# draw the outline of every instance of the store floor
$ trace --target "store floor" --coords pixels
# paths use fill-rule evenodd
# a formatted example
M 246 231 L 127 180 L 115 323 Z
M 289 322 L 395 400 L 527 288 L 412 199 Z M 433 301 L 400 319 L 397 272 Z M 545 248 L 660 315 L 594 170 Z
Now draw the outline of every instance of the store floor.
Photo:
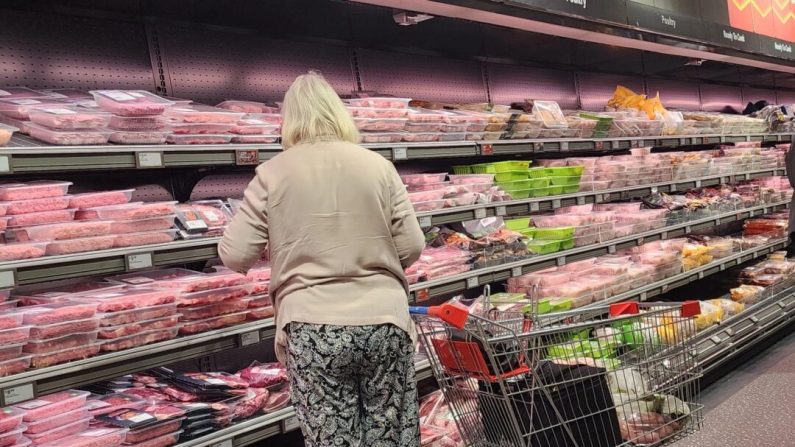
M 795 331 L 788 336 L 714 383 L 702 393 L 702 400 L 705 406 L 705 418 L 702 430 L 672 446 L 677 447 L 746 447 L 750 446 L 795 447 L 795 439 L 792 435 L 792 428 L 795 423 L 795 414 L 792 410 L 795 399 Z

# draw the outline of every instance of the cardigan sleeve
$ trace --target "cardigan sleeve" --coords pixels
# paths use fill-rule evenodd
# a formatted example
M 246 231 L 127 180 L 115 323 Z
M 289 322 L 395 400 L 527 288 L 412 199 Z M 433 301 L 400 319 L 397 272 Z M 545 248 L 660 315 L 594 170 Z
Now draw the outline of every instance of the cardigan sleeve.
M 244 198 L 240 207 L 226 230 L 218 247 L 220 257 L 225 266 L 238 272 L 245 273 L 261 258 L 268 245 L 268 217 L 266 208 L 268 196 L 263 180 L 262 166 L 257 169 L 257 174 L 247 187 L 244 193 Z

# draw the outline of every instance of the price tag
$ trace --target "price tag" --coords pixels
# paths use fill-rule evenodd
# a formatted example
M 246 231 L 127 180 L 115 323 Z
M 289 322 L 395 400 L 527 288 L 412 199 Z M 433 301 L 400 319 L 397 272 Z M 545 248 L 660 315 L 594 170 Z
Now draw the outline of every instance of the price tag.
M 692 228 L 689 225 L 685 227 L 685 233 L 687 234 L 691 233 Z
M 688 139 L 684 138 L 680 138 L 679 141 L 679 145 L 682 146 L 688 145 Z
M 696 188 L 700 188 L 702 184 L 702 181 L 700 180 L 696 180 L 695 182 L 695 186 Z
M 241 166 L 248 166 L 255 165 L 259 164 L 259 154 L 258 150 L 235 150 L 235 161 L 236 165 Z
M 751 178 L 751 174 L 749 173 L 745 173 L 744 176 L 745 180 L 750 180 Z
M 640 301 L 646 301 L 647 297 L 647 292 L 641 292 L 639 296 Z
M 392 148 L 392 159 L 396 161 L 402 160 L 406 160 L 408 158 L 407 153 L 407 147 L 405 146 L 397 146 Z
M 637 244 L 638 246 L 643 245 L 645 240 L 644 237 L 639 237 L 637 240 Z
M 677 184 L 674 183 L 670 185 L 670 191 L 673 192 L 677 191 Z
M 640 148 L 641 146 L 641 140 L 632 140 L 630 141 L 631 145 L 631 148 Z
M 10 405 L 33 399 L 35 396 L 34 388 L 32 383 L 27 383 L 29 384 L 17 385 L 18 386 L 3 389 L 3 395 L 2 393 L 3 400 L 2 405 Z
M 720 226 L 721 224 L 721 220 L 720 218 L 716 218 L 715 221 L 715 226 Z
M 288 432 L 294 431 L 300 428 L 300 424 L 298 420 L 297 416 L 293 416 L 282 421 L 282 426 L 284 434 Z
M 612 254 L 616 252 L 616 247 L 613 245 L 611 245 L 607 247 L 609 255 L 610 254 Z
M 419 303 L 422 302 L 428 301 L 430 298 L 430 293 L 428 288 L 424 288 L 424 289 L 417 290 L 415 293 L 415 301 Z
M 697 275 L 698 279 L 703 279 L 704 277 L 705 276 L 703 271 L 699 271 Z
M 511 273 L 512 277 L 518 277 L 522 275 L 523 273 L 522 271 L 522 267 L 513 267 Z
M 594 196 L 594 200 L 596 204 L 603 203 L 604 201 L 604 196 L 606 196 L 602 194 L 598 194 Z
M 471 277 L 466 279 L 466 285 L 467 289 L 473 289 L 479 286 L 479 284 L 478 277 Z
M 11 270 L 9 271 L 0 271 L 0 288 L 10 288 L 16 286 L 15 275 L 15 271 Z
M 542 142 L 534 142 L 533 145 L 533 151 L 536 152 L 543 152 L 544 150 L 544 143 Z
M 216 443 L 212 444 L 208 447 L 233 447 L 233 441 L 230 439 L 229 439 Z
M 493 150 L 493 145 L 491 144 L 485 144 L 481 145 L 481 155 L 493 155 L 494 151 Z
M 535 212 L 539 211 L 539 204 L 536 202 L 531 202 L 530 205 L 530 210 L 531 212 Z
M 495 215 L 498 216 L 505 216 L 507 213 L 506 207 L 504 206 L 497 206 L 495 209 Z
M 144 269 L 152 267 L 153 265 L 152 253 L 136 253 L 126 255 L 126 266 L 128 271 Z
M 753 217 L 755 214 L 755 210 L 749 210 L 749 217 Z
M 668 239 L 668 232 L 666 231 L 661 233 L 661 239 L 664 240 Z
M 10 173 L 11 171 L 11 161 L 10 163 L 11 156 L 9 155 L 0 155 L 0 173 Z
M 603 141 L 595 141 L 595 150 L 604 150 L 605 148 L 605 142 Z
M 553 209 L 557 209 L 561 207 L 561 200 L 559 199 L 553 199 L 552 201 L 552 205 Z
M 418 218 L 420 227 L 423 228 L 428 228 L 432 226 L 432 221 L 431 216 L 422 216 Z
M 251 331 L 239 335 L 239 345 L 242 347 L 247 346 L 258 343 L 261 341 L 260 335 L 260 331 Z
M 565 152 L 569 151 L 569 142 L 567 141 L 564 141 L 560 142 L 560 150 L 561 152 Z
M 585 197 L 583 196 L 578 196 L 576 199 L 577 206 L 578 205 L 583 205 L 587 202 L 585 202 Z
M 565 256 L 558 257 L 556 261 L 558 266 L 562 266 L 566 264 L 566 260 Z
M 486 217 L 486 209 L 484 208 L 478 208 L 474 210 L 474 214 L 476 219 L 482 219 Z
M 163 152 L 137 152 L 136 157 L 136 164 L 138 168 L 158 168 L 163 167 Z
M 728 177 L 721 177 L 720 179 L 720 183 L 723 184 L 731 183 L 730 182 L 730 178 Z

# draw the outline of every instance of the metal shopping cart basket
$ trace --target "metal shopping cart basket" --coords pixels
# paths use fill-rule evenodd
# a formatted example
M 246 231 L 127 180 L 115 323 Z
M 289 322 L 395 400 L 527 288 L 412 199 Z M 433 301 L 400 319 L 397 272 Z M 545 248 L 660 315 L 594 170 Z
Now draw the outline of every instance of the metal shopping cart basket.
M 453 304 L 423 308 L 411 308 L 437 381 L 451 409 L 462 437 L 468 447 L 582 447 L 657 446 L 684 437 L 700 428 L 702 419 L 700 400 L 700 371 L 691 339 L 695 331 L 694 317 L 700 313 L 699 302 L 680 303 L 625 303 L 540 316 L 517 312 L 490 310 L 472 313 L 466 308 Z

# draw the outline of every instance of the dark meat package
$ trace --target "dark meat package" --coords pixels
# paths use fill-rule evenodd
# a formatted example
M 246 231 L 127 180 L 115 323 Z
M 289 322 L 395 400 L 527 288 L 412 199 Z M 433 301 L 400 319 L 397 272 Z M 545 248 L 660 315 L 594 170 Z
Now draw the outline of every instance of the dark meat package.
M 254 362 L 249 366 L 239 371 L 238 375 L 247 382 L 251 387 L 258 388 L 269 388 L 287 383 L 288 379 L 286 370 L 282 364 L 276 362 L 272 363 L 264 363 Z
M 128 394 L 120 393 L 113 393 L 88 399 L 86 406 L 89 412 L 95 416 L 111 413 L 123 409 L 135 409 L 139 410 L 143 408 L 147 405 L 147 401 L 140 397 Z
M 179 330 L 179 334 L 189 335 L 239 324 L 246 320 L 248 312 L 242 312 L 201 320 L 197 320 L 183 323 Z
M 205 373 L 195 372 L 188 372 L 190 373 L 178 374 L 174 378 L 175 381 L 204 389 L 241 389 L 248 388 L 249 384 L 247 381 L 228 373 L 220 372 L 209 372 Z
M 127 429 L 121 428 L 91 428 L 74 435 L 41 445 L 41 447 L 119 447 L 124 441 L 127 433 Z
M 157 422 L 157 418 L 153 415 L 144 411 L 133 409 L 121 409 L 104 414 L 95 416 L 96 419 L 101 422 L 109 425 L 133 429 L 150 425 Z
M 108 291 L 101 291 L 83 294 L 74 300 L 79 302 L 94 303 L 98 312 L 113 312 L 157 306 L 172 303 L 176 301 L 176 293 L 172 291 L 145 287 Z
M 192 417 L 203 415 L 209 415 L 213 413 L 215 404 L 211 404 L 200 402 L 196 402 L 194 403 L 174 403 L 173 406 L 181 410 L 183 415 L 187 416 Z
M 168 396 L 159 390 L 153 389 L 151 388 L 138 387 L 122 390 L 119 391 L 126 394 L 140 397 L 150 402 L 166 402 L 170 399 Z
M 87 345 L 56 351 L 49 353 L 36 354 L 32 356 L 30 364 L 31 368 L 42 368 L 91 357 L 97 354 L 101 346 L 97 343 Z
M 231 214 L 224 203 L 219 200 L 209 200 L 177 205 L 177 220 L 180 227 L 190 233 L 198 232 L 199 233 L 212 229 L 225 227 L 231 219 Z
M 14 407 L 25 412 L 23 419 L 26 422 L 33 422 L 60 414 L 83 407 L 90 392 L 75 390 L 68 390 L 47 395 L 15 405 Z

